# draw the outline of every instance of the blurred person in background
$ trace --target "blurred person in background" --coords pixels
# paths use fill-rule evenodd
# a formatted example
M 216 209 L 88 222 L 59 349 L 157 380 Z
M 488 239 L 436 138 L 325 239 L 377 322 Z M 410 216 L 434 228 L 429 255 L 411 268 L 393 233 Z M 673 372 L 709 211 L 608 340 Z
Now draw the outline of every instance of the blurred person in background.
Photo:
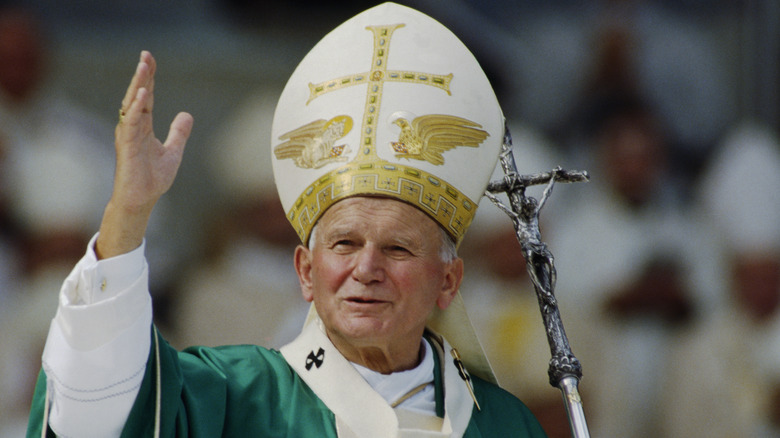
M 558 264 L 558 288 L 562 315 L 569 318 L 566 329 L 586 369 L 598 371 L 583 380 L 583 393 L 587 394 L 592 415 L 589 422 L 594 436 L 646 437 L 660 435 L 661 406 L 666 398 L 660 384 L 675 366 L 667 352 L 684 326 L 716 305 L 720 283 L 706 227 L 697 222 L 686 203 L 690 193 L 689 184 L 695 177 L 688 159 L 701 156 L 709 145 L 692 138 L 690 129 L 681 131 L 682 119 L 676 119 L 668 104 L 686 93 L 671 98 L 667 88 L 688 82 L 691 77 L 673 76 L 678 71 L 670 61 L 682 52 L 656 52 L 656 45 L 669 36 L 648 32 L 652 10 L 633 3 L 607 2 L 594 32 L 592 59 L 581 91 L 559 133 L 573 168 L 588 169 L 592 182 L 576 190 L 564 203 L 565 211 L 551 217 L 555 231 L 548 241 Z M 686 116 L 712 127 L 703 120 L 718 114 L 692 110 Z M 649 63 L 653 57 L 663 53 L 665 62 Z M 700 90 L 686 90 L 706 93 L 713 84 L 709 82 Z M 652 25 L 668 26 L 670 22 L 662 21 Z
M 637 96 L 618 96 L 604 102 L 590 132 L 590 162 L 582 167 L 589 170 L 592 182 L 578 189 L 565 205 L 566 212 L 552 217 L 555 231 L 548 241 L 558 264 L 558 288 L 562 314 L 568 317 L 567 328 L 572 344 L 578 346 L 580 359 L 593 371 L 583 385 L 594 415 L 589 423 L 595 436 L 645 437 L 656 436 L 660 418 L 656 408 L 663 403 L 659 385 L 671 365 L 665 352 L 675 341 L 679 331 L 708 301 L 715 283 L 707 256 L 706 230 L 691 221 L 671 180 L 668 165 L 668 145 L 665 130 L 653 110 Z
M 709 254 L 722 265 L 721 277 L 728 287 L 718 305 L 685 332 L 673 353 L 675 368 L 667 383 L 664 421 L 666 437 L 775 437 L 780 435 L 780 192 L 780 144 L 776 133 L 764 125 L 746 122 L 734 127 L 725 138 L 698 187 L 698 206 L 701 210 L 701 223 L 711 223 L 713 231 L 708 237 L 719 244 L 719 251 Z

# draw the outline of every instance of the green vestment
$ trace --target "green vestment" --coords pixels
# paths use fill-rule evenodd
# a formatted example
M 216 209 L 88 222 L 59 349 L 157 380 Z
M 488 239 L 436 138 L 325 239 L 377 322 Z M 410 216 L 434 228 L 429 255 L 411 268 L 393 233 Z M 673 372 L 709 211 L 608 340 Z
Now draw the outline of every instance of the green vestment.
M 248 345 L 212 348 L 195 347 L 179 352 L 169 345 L 157 334 L 159 345 L 159 368 L 154 342 L 143 382 L 122 434 L 123 438 L 154 437 L 158 374 L 159 369 L 159 423 L 162 437 L 303 437 L 334 438 L 338 436 L 335 415 L 304 381 L 279 351 Z M 546 437 L 534 416 L 521 401 L 502 389 L 472 375 L 473 389 L 481 410 L 474 409 L 463 437 Z M 46 400 L 46 375 L 41 372 L 33 401 L 27 436 L 40 438 Z M 438 416 L 443 417 L 441 358 L 435 353 L 435 380 Z M 310 368 L 319 368 L 317 355 L 311 358 Z M 365 416 L 371 417 L 372 412 L 366 411 Z M 48 436 L 55 436 L 49 429 Z

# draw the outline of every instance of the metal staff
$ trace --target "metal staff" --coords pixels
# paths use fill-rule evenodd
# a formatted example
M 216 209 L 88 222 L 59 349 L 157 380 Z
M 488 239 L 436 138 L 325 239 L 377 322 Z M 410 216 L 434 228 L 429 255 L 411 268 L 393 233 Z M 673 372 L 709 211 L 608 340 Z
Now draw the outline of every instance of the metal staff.
M 589 180 L 587 172 L 575 171 L 566 171 L 558 167 L 549 172 L 530 175 L 519 175 L 513 155 L 511 135 L 506 126 L 500 159 L 501 165 L 505 175 L 503 179 L 489 183 L 485 195 L 512 219 L 522 251 L 539 303 L 552 356 L 549 365 L 548 373 L 551 386 L 561 389 L 573 437 L 578 438 L 588 438 L 589 434 L 578 389 L 578 384 L 582 376 L 582 370 L 579 360 L 573 355 L 563 326 L 554 292 L 556 273 L 553 256 L 541 238 L 539 227 L 539 213 L 551 194 L 555 182 L 580 182 Z M 539 201 L 532 197 L 526 196 L 525 190 L 528 186 L 547 184 Z M 507 194 L 511 208 L 503 204 L 493 193 L 503 192 Z

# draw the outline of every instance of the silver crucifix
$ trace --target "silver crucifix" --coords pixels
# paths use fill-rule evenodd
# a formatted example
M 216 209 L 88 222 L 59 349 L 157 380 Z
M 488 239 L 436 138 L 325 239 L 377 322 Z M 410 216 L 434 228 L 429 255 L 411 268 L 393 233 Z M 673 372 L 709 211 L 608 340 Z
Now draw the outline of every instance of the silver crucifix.
M 578 359 L 573 354 L 563 327 L 554 291 L 556 280 L 556 272 L 553 255 L 542 240 L 539 225 L 539 213 L 549 198 L 556 182 L 583 182 L 589 179 L 587 172 L 577 171 L 567 171 L 558 167 L 549 172 L 529 175 L 519 175 L 512 151 L 511 131 L 506 127 L 500 158 L 500 162 L 505 175 L 503 179 L 489 184 L 485 194 L 493 203 L 511 218 L 539 303 L 552 356 L 548 371 L 551 385 L 558 388 L 562 391 L 573 436 L 577 438 L 587 438 L 589 434 L 578 389 L 578 384 L 582 376 L 582 369 Z M 547 184 L 540 200 L 526 195 L 525 189 L 531 185 Z M 504 205 L 494 193 L 507 193 L 510 206 Z

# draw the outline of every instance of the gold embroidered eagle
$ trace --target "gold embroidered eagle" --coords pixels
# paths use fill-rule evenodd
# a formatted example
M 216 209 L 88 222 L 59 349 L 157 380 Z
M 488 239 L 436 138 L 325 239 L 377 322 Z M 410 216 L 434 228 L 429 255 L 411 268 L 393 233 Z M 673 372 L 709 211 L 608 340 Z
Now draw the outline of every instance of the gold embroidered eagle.
M 351 116 L 341 115 L 328 120 L 319 119 L 280 136 L 279 140 L 287 140 L 274 148 L 274 153 L 277 159 L 292 159 L 299 168 L 315 169 L 330 163 L 340 161 L 346 161 L 344 154 L 351 152 L 347 145 L 335 145 L 336 141 L 348 134 L 352 130 L 353 122 Z
M 433 114 L 416 117 L 410 122 L 405 117 L 397 117 L 392 122 L 400 127 L 401 131 L 397 142 L 391 142 L 391 146 L 396 153 L 396 158 L 410 158 L 427 161 L 435 165 L 441 165 L 445 162 L 442 153 L 459 146 L 478 147 L 489 135 L 486 131 L 481 130 L 482 126 L 472 121 L 457 116 Z

